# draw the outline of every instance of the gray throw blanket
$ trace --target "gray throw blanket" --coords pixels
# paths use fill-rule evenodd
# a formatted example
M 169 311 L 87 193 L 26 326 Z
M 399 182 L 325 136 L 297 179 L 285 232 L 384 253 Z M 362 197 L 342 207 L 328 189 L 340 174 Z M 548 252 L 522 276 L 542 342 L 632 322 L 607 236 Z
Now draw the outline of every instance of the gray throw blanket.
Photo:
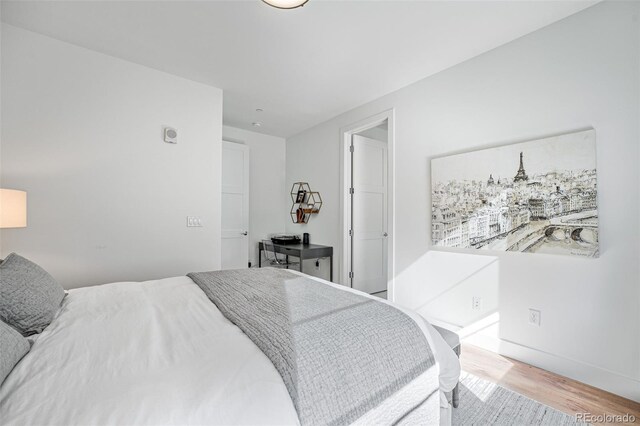
M 302 425 L 341 425 L 353 422 L 434 365 L 434 357 L 424 334 L 411 318 L 394 307 L 360 295 L 337 289 L 309 278 L 283 270 L 265 268 L 194 273 L 188 274 L 227 318 L 241 329 L 262 351 L 271 361 L 281 376 L 290 394 Z

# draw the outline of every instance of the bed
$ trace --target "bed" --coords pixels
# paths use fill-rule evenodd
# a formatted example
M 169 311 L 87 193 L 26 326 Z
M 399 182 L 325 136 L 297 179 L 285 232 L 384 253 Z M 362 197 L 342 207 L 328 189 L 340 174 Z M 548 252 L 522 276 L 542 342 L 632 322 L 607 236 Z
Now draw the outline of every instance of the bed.
M 123 282 L 70 290 L 54 320 L 33 341 L 31 349 L 14 368 L 0 388 L 0 417 L 3 425 L 162 425 L 166 424 L 231 425 L 294 425 L 302 422 L 281 372 L 248 335 L 230 321 L 191 278 L 183 276 L 144 282 Z M 360 424 L 450 424 L 450 411 L 447 395 L 457 383 L 460 371 L 457 357 L 436 331 L 417 314 L 401 310 L 423 333 L 435 358 L 435 364 L 351 423 Z M 303 279 L 350 294 L 368 298 L 376 306 L 393 304 L 339 285 L 287 270 L 292 280 Z M 320 367 L 316 374 L 324 375 Z

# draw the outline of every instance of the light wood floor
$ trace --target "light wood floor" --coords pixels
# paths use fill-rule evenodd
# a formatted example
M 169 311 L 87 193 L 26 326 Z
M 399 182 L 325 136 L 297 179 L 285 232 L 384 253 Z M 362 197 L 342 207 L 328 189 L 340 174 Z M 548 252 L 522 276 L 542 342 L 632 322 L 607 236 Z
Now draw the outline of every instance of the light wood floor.
M 613 394 L 553 373 L 497 354 L 468 344 L 463 343 L 461 357 L 462 370 L 497 384 L 568 414 L 575 415 L 580 412 L 596 415 L 608 414 L 615 415 L 632 414 L 636 418 L 635 423 L 640 425 L 640 404 Z M 465 401 L 460 401 L 461 406 Z

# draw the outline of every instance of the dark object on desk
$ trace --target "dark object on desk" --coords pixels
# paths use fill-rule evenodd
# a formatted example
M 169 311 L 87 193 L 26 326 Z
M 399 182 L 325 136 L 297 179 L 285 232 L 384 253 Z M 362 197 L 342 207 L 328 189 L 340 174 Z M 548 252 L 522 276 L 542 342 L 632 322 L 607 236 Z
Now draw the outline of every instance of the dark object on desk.
M 310 244 L 310 237 L 309 233 L 303 233 L 303 244 L 306 245 Z
M 286 245 L 274 243 L 273 246 L 273 252 L 286 255 L 288 262 L 288 257 L 291 256 L 297 257 L 300 261 L 298 270 L 303 273 L 303 260 L 308 259 L 316 259 L 329 257 L 330 273 L 330 281 L 333 281 L 333 247 L 314 244 L 305 245 L 300 243 L 294 244 L 286 244 Z M 259 242 L 259 261 L 258 266 L 262 268 L 262 255 L 265 250 L 263 242 Z
M 300 243 L 300 239 L 298 235 L 278 235 L 280 236 L 275 236 L 271 238 L 271 241 L 275 244 L 285 245 L 292 244 L 298 244 Z

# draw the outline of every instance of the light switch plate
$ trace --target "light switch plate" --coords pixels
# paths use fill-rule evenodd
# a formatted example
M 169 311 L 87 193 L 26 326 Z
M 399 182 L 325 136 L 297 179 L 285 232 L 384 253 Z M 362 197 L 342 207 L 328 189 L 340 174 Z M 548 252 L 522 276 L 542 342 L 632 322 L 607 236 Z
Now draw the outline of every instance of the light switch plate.
M 200 218 L 195 216 L 187 216 L 187 227 L 202 227 L 202 223 Z

